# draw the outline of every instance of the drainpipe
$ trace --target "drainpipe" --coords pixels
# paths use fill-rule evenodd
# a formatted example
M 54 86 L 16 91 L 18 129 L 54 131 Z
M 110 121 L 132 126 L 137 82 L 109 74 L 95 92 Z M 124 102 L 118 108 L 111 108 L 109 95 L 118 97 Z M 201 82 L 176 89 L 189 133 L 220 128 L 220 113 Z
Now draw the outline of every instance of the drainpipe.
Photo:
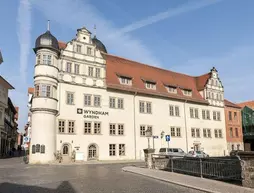
M 135 155 L 134 153 L 135 157 L 135 161 L 137 159 L 136 150 L 136 120 L 135 105 L 135 98 L 137 94 L 137 92 L 134 93 L 133 101 L 134 113 L 133 112 L 134 118 L 133 116 L 134 120 L 134 147 Z
M 187 120 L 186 115 L 186 104 L 187 100 L 185 100 L 184 105 L 184 113 L 185 127 L 186 143 L 186 150 L 187 152 L 185 153 L 188 153 L 188 137 L 187 126 L 187 122 L 186 118 Z

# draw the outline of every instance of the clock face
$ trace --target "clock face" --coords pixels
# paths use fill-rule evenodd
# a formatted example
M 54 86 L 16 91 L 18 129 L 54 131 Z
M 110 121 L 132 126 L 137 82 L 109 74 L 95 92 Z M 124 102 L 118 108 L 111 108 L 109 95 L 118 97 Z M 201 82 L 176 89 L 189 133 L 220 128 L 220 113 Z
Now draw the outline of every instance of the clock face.
M 46 39 L 42 38 L 40 43 L 43 45 L 51 45 L 52 44 L 52 40 L 50 39 Z

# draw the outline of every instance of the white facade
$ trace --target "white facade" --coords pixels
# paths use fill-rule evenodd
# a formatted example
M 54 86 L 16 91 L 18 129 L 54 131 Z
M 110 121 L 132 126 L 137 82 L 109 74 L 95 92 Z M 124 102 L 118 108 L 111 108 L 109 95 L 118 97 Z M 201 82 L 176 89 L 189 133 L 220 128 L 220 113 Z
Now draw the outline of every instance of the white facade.
M 214 68 L 211 72 L 212 76 L 208 81 L 205 88 L 198 92 L 210 103 L 204 104 L 174 99 L 164 98 L 147 95 L 109 89 L 106 84 L 106 61 L 92 41 L 90 32 L 83 28 L 78 31 L 76 38 L 67 43 L 66 48 L 62 49 L 60 53 L 52 49 L 42 48 L 36 50 L 35 80 L 35 93 L 32 104 L 32 134 L 30 163 L 47 163 L 54 160 L 54 153 L 61 151 L 67 159 L 75 149 L 77 159 L 85 161 L 91 159 L 103 160 L 136 159 L 144 159 L 143 149 L 148 147 L 148 140 L 145 136 L 144 131 L 151 128 L 154 136 L 159 136 L 158 140 L 150 138 L 150 144 L 158 151 L 162 147 L 167 147 L 165 137 L 161 138 L 161 132 L 171 135 L 170 147 L 182 148 L 186 153 L 193 148 L 203 150 L 211 156 L 221 156 L 226 154 L 227 146 L 226 140 L 223 95 L 223 87 Z M 148 112 L 144 113 L 140 112 L 140 102 L 145 105 L 144 107 Z M 218 93 L 221 97 L 213 97 L 209 93 Z M 50 55 L 50 62 L 44 58 Z

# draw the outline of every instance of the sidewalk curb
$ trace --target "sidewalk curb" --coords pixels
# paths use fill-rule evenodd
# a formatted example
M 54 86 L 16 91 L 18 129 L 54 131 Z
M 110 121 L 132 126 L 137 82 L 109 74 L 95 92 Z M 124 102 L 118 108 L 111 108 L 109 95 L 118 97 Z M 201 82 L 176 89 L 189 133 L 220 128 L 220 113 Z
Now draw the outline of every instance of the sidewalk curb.
M 201 191 L 208 193 L 220 193 L 222 192 L 213 191 L 208 189 L 204 189 L 196 186 L 189 185 L 182 183 L 172 181 L 168 180 L 158 177 L 153 176 L 140 173 L 133 171 L 127 170 L 129 169 L 122 168 L 122 171 L 138 175 L 148 177 L 152 179 L 153 179 L 169 183 L 177 185 L 184 187 L 193 189 Z

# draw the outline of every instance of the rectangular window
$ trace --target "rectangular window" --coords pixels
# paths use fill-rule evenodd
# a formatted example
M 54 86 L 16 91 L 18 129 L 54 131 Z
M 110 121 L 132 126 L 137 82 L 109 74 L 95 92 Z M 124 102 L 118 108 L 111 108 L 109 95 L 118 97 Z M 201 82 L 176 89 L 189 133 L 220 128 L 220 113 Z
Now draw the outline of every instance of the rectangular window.
M 216 120 L 217 118 L 216 113 L 217 112 L 213 111 L 213 120 Z
M 109 101 L 109 107 L 111 108 L 115 108 L 115 98 L 111 97 L 109 97 L 110 101 L 109 99 L 110 103 Z
M 140 136 L 145 136 L 145 127 L 146 126 L 142 125 L 140 127 Z
M 175 87 L 167 86 L 167 89 L 169 93 L 177 93 L 177 91 Z
M 40 64 L 41 56 L 42 55 L 38 55 L 37 58 L 37 64 Z
M 174 137 L 176 136 L 175 127 L 171 127 L 171 136 Z
M 181 137 L 181 130 L 178 126 L 176 129 L 176 135 L 177 137 Z
M 88 76 L 93 77 L 93 67 L 88 67 Z
M 211 130 L 209 129 L 207 129 L 207 132 L 208 138 L 211 138 Z
M 195 134 L 195 128 L 191 128 L 191 136 L 193 137 L 197 136 Z
M 58 124 L 59 133 L 65 133 L 65 121 L 64 120 L 60 120 L 59 119 Z
M 74 73 L 77 74 L 79 74 L 79 71 L 80 65 L 76 64 L 75 65 Z
M 220 121 L 221 119 L 221 115 L 219 111 L 213 111 L 213 120 Z
M 147 130 L 151 132 L 151 135 L 153 135 L 153 130 L 152 126 L 147 126 Z
M 119 144 L 119 156 L 125 156 L 125 144 Z
M 198 128 L 196 128 L 196 137 L 199 138 L 200 138 L 200 129 Z
M 216 129 L 214 130 L 215 136 L 215 138 L 218 138 L 218 130 Z
M 77 45 L 76 48 L 77 53 L 81 53 L 81 45 Z
M 206 119 L 206 111 L 204 110 L 202 110 L 202 119 Z
M 180 113 L 179 106 L 175 106 L 175 116 L 180 116 Z
M 112 156 L 116 156 L 116 144 L 109 144 L 109 155 Z
M 232 121 L 232 113 L 233 112 L 229 111 L 229 120 Z
M 118 124 L 118 135 L 124 135 L 124 125 L 122 124 Z
M 91 122 L 84 122 L 84 134 L 91 134 Z
M 84 97 L 84 106 L 91 106 L 91 95 L 89 95 L 85 94 Z
M 186 96 L 192 96 L 192 91 L 190 90 L 183 90 L 183 94 Z
M 174 106 L 170 105 L 169 108 L 169 112 L 170 116 L 174 116 Z
M 95 75 L 96 78 L 100 78 L 101 77 L 100 74 L 100 68 L 96 68 Z
M 115 124 L 110 124 L 110 135 L 116 135 L 116 129 Z
M 217 112 L 217 120 L 220 121 L 221 119 L 220 112 Z
M 194 118 L 194 109 L 192 108 L 190 108 L 190 117 L 193 118 Z
M 230 137 L 233 137 L 233 128 L 231 126 L 230 131 Z
M 156 88 L 156 84 L 154 83 L 146 82 L 145 84 L 147 89 L 151 89 L 155 90 Z
M 71 73 L 72 71 L 72 64 L 69 62 L 67 62 L 66 65 L 66 72 Z
M 50 65 L 51 65 L 51 59 L 52 59 L 51 55 L 43 55 L 43 64 Z
M 152 112 L 152 106 L 150 102 L 146 102 L 146 109 L 148 114 L 151 114 Z
M 206 119 L 209 120 L 210 120 L 210 111 L 208 110 L 206 110 Z
M 100 107 L 101 105 L 101 96 L 97 96 L 99 95 L 95 96 L 94 97 L 94 106 L 96 107 Z
M 238 130 L 238 128 L 235 128 L 235 136 L 238 137 L 239 137 Z
M 203 129 L 203 136 L 206 137 L 207 137 L 207 130 L 205 129 Z
M 223 130 L 219 129 L 219 138 L 222 138 L 222 131 Z
M 94 134 L 101 134 L 101 123 L 99 122 L 95 122 L 94 125 Z
M 35 85 L 35 96 L 39 96 L 40 94 L 39 95 L 40 91 L 40 86 L 39 85 Z
M 195 118 L 199 118 L 199 115 L 197 107 L 195 110 Z
M 46 97 L 47 91 L 47 85 L 41 84 L 40 87 L 41 85 L 41 89 L 40 96 L 42 96 Z
M 74 93 L 68 92 L 67 93 L 67 104 L 70 105 L 74 105 Z
M 237 118 L 237 112 L 234 112 L 234 119 L 236 122 Z
M 74 133 L 74 121 L 68 121 L 68 132 L 70 133 Z
M 87 47 L 87 55 L 92 55 L 92 49 L 89 47 Z
M 123 103 L 124 99 L 120 98 L 118 98 L 118 109 L 123 109 L 124 107 L 124 101 Z
M 139 109 L 140 113 L 144 113 L 145 111 L 145 102 L 141 101 L 139 103 Z
M 48 85 L 46 87 L 46 95 L 47 97 L 51 97 L 51 87 L 52 86 Z
M 129 85 L 133 84 L 132 83 L 132 79 L 130 78 L 125 77 L 121 77 L 119 78 L 120 84 Z

